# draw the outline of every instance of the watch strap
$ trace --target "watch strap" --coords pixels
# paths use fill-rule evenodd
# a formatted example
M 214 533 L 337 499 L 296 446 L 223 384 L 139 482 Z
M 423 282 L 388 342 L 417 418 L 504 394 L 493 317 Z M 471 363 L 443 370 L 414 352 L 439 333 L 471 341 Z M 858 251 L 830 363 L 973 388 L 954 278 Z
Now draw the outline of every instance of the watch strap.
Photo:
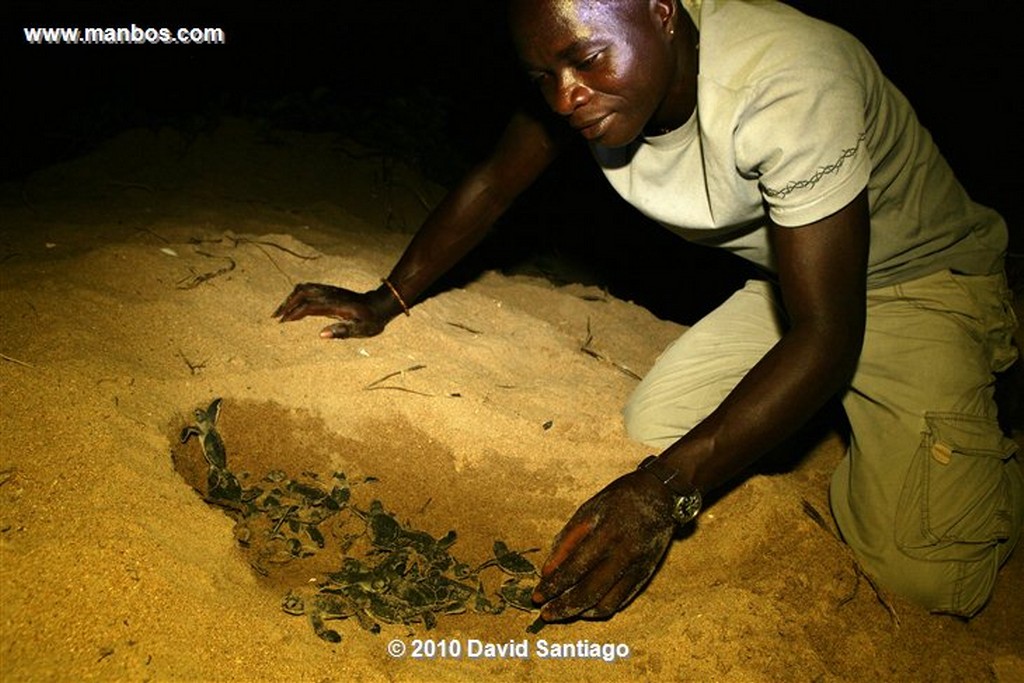
M 671 515 L 680 527 L 689 523 L 699 514 L 703 503 L 701 493 L 697 487 L 683 481 L 678 471 L 662 462 L 659 457 L 652 455 L 644 459 L 638 466 L 638 470 L 649 473 L 656 478 L 672 493 L 675 498 Z
M 684 496 L 692 494 L 697 488 L 686 482 L 679 476 L 679 472 L 673 468 L 667 465 L 656 455 L 649 455 L 639 464 L 637 469 L 652 474 L 676 496 Z

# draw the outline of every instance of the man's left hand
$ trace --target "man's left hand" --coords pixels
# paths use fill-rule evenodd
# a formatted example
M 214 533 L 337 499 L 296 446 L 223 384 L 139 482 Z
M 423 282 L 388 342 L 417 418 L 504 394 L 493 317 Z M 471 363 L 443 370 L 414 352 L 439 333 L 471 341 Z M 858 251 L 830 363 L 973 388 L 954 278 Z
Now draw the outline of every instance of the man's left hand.
M 574 617 L 605 618 L 625 607 L 644 587 L 656 570 L 669 545 L 675 529 L 675 522 L 672 516 L 673 496 L 665 486 L 649 474 L 637 470 L 618 478 L 581 506 L 556 538 L 552 552 L 542 569 L 541 580 L 533 594 L 534 602 L 543 604 L 541 615 L 545 621 L 560 621 Z

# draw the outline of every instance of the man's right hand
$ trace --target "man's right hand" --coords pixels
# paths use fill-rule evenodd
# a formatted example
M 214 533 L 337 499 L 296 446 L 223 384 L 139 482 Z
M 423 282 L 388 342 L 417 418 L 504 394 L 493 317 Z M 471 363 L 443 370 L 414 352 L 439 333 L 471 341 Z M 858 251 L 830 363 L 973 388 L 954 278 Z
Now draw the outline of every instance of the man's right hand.
M 296 286 L 291 293 L 272 315 L 282 322 L 294 321 L 309 316 L 325 316 L 339 321 L 322 329 L 319 335 L 323 338 L 369 337 L 379 334 L 395 314 L 390 292 L 378 290 L 365 293 L 358 293 L 343 288 L 317 283 L 303 283 Z
M 404 312 L 441 276 L 482 240 L 486 233 L 512 202 L 549 166 L 562 148 L 569 131 L 564 125 L 553 129 L 549 120 L 523 108 L 514 114 L 491 155 L 467 173 L 458 184 L 430 214 L 393 269 L 389 281 L 399 288 L 393 292 L 387 285 L 363 294 L 328 285 L 309 283 L 299 284 L 273 314 L 283 322 L 297 320 L 309 315 L 327 316 L 340 321 L 322 329 L 320 335 L 324 338 L 366 337 L 379 334 L 391 319 Z

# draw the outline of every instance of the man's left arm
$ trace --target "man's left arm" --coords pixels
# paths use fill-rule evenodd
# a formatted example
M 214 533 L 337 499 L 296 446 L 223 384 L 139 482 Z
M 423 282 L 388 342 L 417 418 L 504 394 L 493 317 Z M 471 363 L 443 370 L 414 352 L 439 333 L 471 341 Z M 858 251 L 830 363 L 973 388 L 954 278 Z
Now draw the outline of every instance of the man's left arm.
M 866 284 L 870 226 L 866 189 L 839 211 L 819 221 L 801 227 L 771 227 L 771 239 L 776 254 L 780 289 L 788 325 L 780 341 L 757 363 L 714 413 L 664 453 L 663 459 L 702 490 L 715 488 L 797 432 L 828 400 L 851 381 L 860 355 L 864 333 L 866 310 Z
M 716 410 L 689 433 L 660 454 L 661 464 L 678 472 L 678 479 L 706 491 L 719 487 L 796 432 L 835 394 L 850 382 L 858 361 L 865 327 L 867 258 L 869 242 L 869 213 L 866 189 L 841 210 L 819 221 L 796 228 L 773 226 L 771 237 L 776 253 L 782 298 L 789 324 L 781 340 L 758 362 Z M 544 603 L 542 614 L 546 620 L 607 616 L 622 608 L 649 580 L 670 542 L 672 493 L 648 473 L 637 471 L 622 476 L 584 504 L 557 538 L 533 598 Z

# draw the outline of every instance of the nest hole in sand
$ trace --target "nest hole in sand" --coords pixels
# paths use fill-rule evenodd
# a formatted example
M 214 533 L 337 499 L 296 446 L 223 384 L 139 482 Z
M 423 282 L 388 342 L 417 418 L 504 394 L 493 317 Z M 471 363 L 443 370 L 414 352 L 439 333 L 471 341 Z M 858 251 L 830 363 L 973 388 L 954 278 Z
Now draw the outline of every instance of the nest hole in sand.
M 320 638 L 336 643 L 342 637 L 324 625 L 323 620 L 353 618 L 362 628 L 379 633 L 381 621 L 431 629 L 439 616 L 469 612 L 500 616 L 507 607 L 534 613 L 529 597 L 538 574 L 526 555 L 539 549 L 514 550 L 501 540 L 494 541 L 486 557 L 470 548 L 453 548 L 458 538 L 454 528 L 440 532 L 420 530 L 432 498 L 428 496 L 416 511 L 400 503 L 394 512 L 388 502 L 389 493 L 408 505 L 412 490 L 385 483 L 410 449 L 389 439 L 374 445 L 331 432 L 320 418 L 273 403 L 218 399 L 220 409 L 198 407 L 195 422 L 202 423 L 204 412 L 213 417 L 227 463 L 222 468 L 211 465 L 202 437 L 188 432 L 192 424 L 172 426 L 171 455 L 175 470 L 207 503 L 220 508 L 234 520 L 233 540 L 262 584 L 281 594 L 284 612 L 308 615 Z M 383 479 L 366 471 L 366 463 L 381 463 L 390 474 Z M 421 496 L 432 488 L 429 477 L 417 477 L 416 492 Z M 383 423 L 373 432 L 394 435 L 394 426 Z M 448 457 L 443 446 L 435 445 L 433 460 Z M 421 518 L 415 525 L 409 516 Z

